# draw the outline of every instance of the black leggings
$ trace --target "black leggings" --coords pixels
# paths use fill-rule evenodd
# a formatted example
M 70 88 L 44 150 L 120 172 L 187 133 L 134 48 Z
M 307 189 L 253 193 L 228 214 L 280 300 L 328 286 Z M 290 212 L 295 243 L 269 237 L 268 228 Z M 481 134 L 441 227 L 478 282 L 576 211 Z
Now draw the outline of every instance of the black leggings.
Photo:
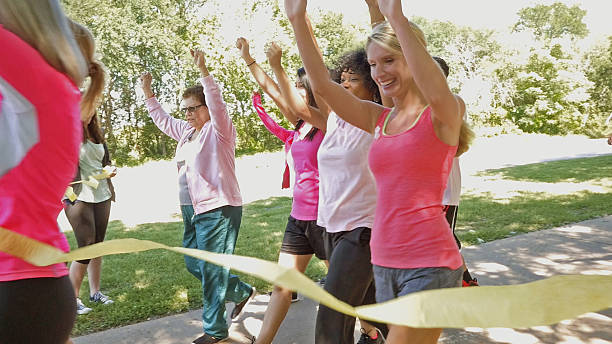
M 91 203 L 78 201 L 74 204 L 65 200 L 64 207 L 67 218 L 73 229 L 77 241 L 78 247 L 82 247 L 101 242 L 104 240 L 107 228 L 109 218 L 111 203 L 111 199 L 98 203 Z M 89 259 L 76 261 L 82 264 L 89 264 Z
M 340 300 L 354 306 L 358 306 L 376 303 L 370 248 L 369 243 L 372 229 L 360 227 L 349 231 L 325 234 L 326 253 L 329 260 L 329 268 L 324 286 L 325 290 Z M 321 304 L 317 314 L 315 326 L 315 344 L 354 344 L 355 317 L 340 313 Z M 388 331 L 387 325 L 369 322 L 380 329 L 386 337 Z
M 35 278 L 4 282 L 0 282 L 0 344 L 33 343 L 65 344 L 68 339 L 75 320 L 76 311 L 76 303 L 73 289 L 67 276 L 59 278 Z

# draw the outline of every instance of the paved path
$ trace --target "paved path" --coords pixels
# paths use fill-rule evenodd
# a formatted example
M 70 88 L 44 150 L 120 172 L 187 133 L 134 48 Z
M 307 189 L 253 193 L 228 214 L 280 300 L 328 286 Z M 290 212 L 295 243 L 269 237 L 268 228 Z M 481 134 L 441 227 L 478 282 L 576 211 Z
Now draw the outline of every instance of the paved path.
M 521 235 L 463 249 L 463 253 L 471 271 L 482 285 L 500 285 L 524 283 L 560 274 L 599 274 L 612 275 L 612 215 L 601 218 L 582 222 L 573 225 Z M 585 314 L 576 319 L 564 321 L 553 326 L 543 326 L 526 329 L 446 329 L 439 343 L 515 343 L 519 344 L 542 343 L 590 343 L 595 344 L 612 343 L 612 308 L 600 312 Z M 200 310 L 110 330 L 74 339 L 75 344 L 103 343 L 126 344 L 156 343 L 161 344 L 186 344 L 201 334 Z M 292 305 L 274 343 L 279 344 L 313 344 L 314 319 L 316 315 L 317 304 L 308 298 Z M 231 324 L 231 343 L 249 343 L 248 337 L 258 333 L 269 297 L 265 295 L 258 295 L 245 309 L 241 317 Z

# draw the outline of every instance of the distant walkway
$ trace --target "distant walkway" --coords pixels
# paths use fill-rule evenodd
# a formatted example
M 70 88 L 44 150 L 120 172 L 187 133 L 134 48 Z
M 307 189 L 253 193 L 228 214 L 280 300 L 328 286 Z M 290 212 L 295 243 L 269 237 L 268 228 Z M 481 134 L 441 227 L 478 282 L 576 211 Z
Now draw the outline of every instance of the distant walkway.
M 612 215 L 562 227 L 530 233 L 465 248 L 463 253 L 471 271 L 482 285 L 502 285 L 523 283 L 563 274 L 597 274 L 612 275 Z M 526 329 L 446 329 L 440 342 L 445 344 L 486 343 L 546 344 L 567 343 L 612 343 L 612 308 L 599 312 L 586 314 L 576 319 L 564 321 L 552 326 L 543 326 Z M 201 310 L 189 312 L 105 331 L 74 339 L 75 344 L 143 344 L 147 343 L 168 344 L 186 344 L 201 334 Z M 280 329 L 274 344 L 312 344 L 317 304 L 308 298 L 292 305 L 287 316 Z M 267 295 L 258 295 L 245 309 L 243 314 L 230 327 L 231 340 L 227 343 L 250 343 L 249 336 L 258 333 L 269 298 Z
M 477 171 L 545 161 L 612 154 L 612 146 L 608 146 L 605 139 L 589 139 L 583 136 L 572 136 L 560 137 L 537 134 L 525 134 L 521 135 L 503 135 L 489 138 L 483 137 L 477 139 L 469 150 L 461 159 L 461 167 L 464 178 L 464 188 L 478 188 L 481 178 L 469 176 Z M 121 168 L 113 181 L 117 194 L 117 201 L 111 208 L 111 220 L 119 220 L 129 227 L 143 223 L 181 221 L 178 200 L 177 172 L 175 163 L 171 161 L 154 161 L 132 168 Z M 277 196 L 291 197 L 291 189 L 281 190 L 282 174 L 285 162 L 283 151 L 244 156 L 236 159 L 236 171 L 242 194 L 245 203 Z M 59 217 L 60 225 L 64 231 L 71 229 L 63 213 Z

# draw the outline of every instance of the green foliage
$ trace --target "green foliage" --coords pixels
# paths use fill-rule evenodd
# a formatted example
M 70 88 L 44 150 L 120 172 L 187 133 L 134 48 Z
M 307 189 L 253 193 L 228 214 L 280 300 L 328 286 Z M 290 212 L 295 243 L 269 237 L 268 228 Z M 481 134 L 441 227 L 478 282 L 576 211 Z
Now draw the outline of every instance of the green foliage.
M 581 113 L 583 109 L 584 92 L 581 96 L 576 92 L 580 91 L 580 87 L 574 78 L 577 71 L 571 72 L 569 68 L 571 64 L 566 61 L 560 60 L 548 55 L 532 54 L 525 65 L 519 67 L 514 71 L 513 80 L 515 91 L 510 98 L 510 102 L 503 105 L 507 112 L 507 117 L 522 130 L 526 132 L 544 133 L 554 135 L 580 132 L 582 117 Z M 579 99 L 573 99 L 574 94 Z
M 428 43 L 427 48 L 431 55 L 444 58 L 449 66 L 450 70 L 448 81 L 452 90 L 463 98 L 466 103 L 471 123 L 478 126 L 507 126 L 508 122 L 504 114 L 500 114 L 499 110 L 500 98 L 504 98 L 507 89 L 493 69 L 502 63 L 502 58 L 506 52 L 495 39 L 494 32 L 490 30 L 479 30 L 468 27 L 458 26 L 450 22 L 431 20 L 416 16 L 413 20 L 424 32 Z
M 571 133 L 584 133 L 588 132 L 585 122 L 589 96 L 588 91 L 591 85 L 583 71 L 581 61 L 574 57 L 579 55 L 575 43 L 577 39 L 585 37 L 588 31 L 582 21 L 586 12 L 577 6 L 569 7 L 560 3 L 555 3 L 549 6 L 539 5 L 519 10 L 519 19 L 514 28 L 515 32 L 526 31 L 532 32 L 537 41 L 531 45 L 528 52 L 523 52 L 528 58 L 518 62 L 510 62 L 498 68 L 496 72 L 509 91 L 508 96 L 501 100 L 501 106 L 506 112 L 506 117 L 523 131 L 560 135 Z
M 528 30 L 532 31 L 536 38 L 543 41 L 550 41 L 557 38 L 568 36 L 572 38 L 585 38 L 589 32 L 585 23 L 582 21 L 587 12 L 576 5 L 569 7 L 560 2 L 556 2 L 550 5 L 538 5 L 521 9 L 518 13 L 519 17 L 519 21 L 514 26 L 514 31 L 519 32 L 524 30 Z
M 223 9 L 231 4 L 220 0 L 62 0 L 65 10 L 71 17 L 87 26 L 95 36 L 98 53 L 108 72 L 108 84 L 98 111 L 114 161 L 119 165 L 135 165 L 151 159 L 169 159 L 175 154 L 176 142 L 157 129 L 150 119 L 142 102 L 137 80 L 142 71 L 150 71 L 154 77 L 153 89 L 158 99 L 173 116 L 182 117 L 177 111 L 182 89 L 195 83 L 198 75 L 189 55 L 189 47 L 203 47 L 213 75 L 220 85 L 238 134 L 237 155 L 280 149 L 281 143 L 264 129 L 251 104 L 251 93 L 259 89 L 233 47 L 224 35 Z M 586 12 L 576 6 L 570 7 L 556 3 L 549 6 L 539 5 L 521 10 L 514 32 L 529 31 L 538 39 L 527 53 L 510 50 L 500 45 L 493 31 L 458 26 L 450 22 L 413 18 L 426 34 L 430 53 L 445 58 L 450 66 L 449 86 L 466 101 L 469 116 L 473 125 L 558 134 L 577 132 L 600 136 L 604 130 L 602 124 L 611 112 L 610 80 L 611 48 L 602 48 L 587 54 L 585 76 L 577 47 L 562 40 L 569 37 L 573 43 L 588 33 L 582 20 Z M 276 0 L 244 0 L 230 3 L 237 9 L 233 15 L 243 31 L 253 35 L 246 38 L 255 41 L 252 52 L 259 57 L 260 65 L 269 72 L 266 61 L 262 59 L 264 40 L 274 40 L 284 49 L 283 65 L 291 77 L 302 64 L 294 43 L 291 26 Z M 347 24 L 343 14 L 320 11 L 311 14 L 314 29 L 327 65 L 333 66 L 344 52 L 363 44 L 370 28 Z M 289 126 L 269 99 L 264 96 L 264 105 L 285 127 Z M 262 29 L 259 21 L 264 14 L 269 20 L 269 27 Z
M 608 117 L 612 115 L 612 36 L 608 36 L 607 46 L 600 46 L 587 53 L 586 58 L 586 75 L 593 85 L 589 90 L 590 100 L 590 115 L 586 124 L 587 127 L 592 129 L 591 135 L 597 137 L 612 134 L 612 123 L 608 123 L 607 128 L 605 122 Z

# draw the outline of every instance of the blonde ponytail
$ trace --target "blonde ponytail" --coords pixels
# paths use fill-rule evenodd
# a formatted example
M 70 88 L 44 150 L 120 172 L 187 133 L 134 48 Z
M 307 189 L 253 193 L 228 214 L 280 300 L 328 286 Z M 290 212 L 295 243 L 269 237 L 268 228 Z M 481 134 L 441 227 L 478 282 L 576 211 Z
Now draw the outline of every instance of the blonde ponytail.
M 80 49 L 88 64 L 88 75 L 90 78 L 88 86 L 82 96 L 81 103 L 81 119 L 88 122 L 94 114 L 104 89 L 106 76 L 103 64 L 95 58 L 95 44 L 93 36 L 89 30 L 82 25 L 71 20 L 70 25 Z
M 76 85 L 80 85 L 87 74 L 87 65 L 70 29 L 67 19 L 61 8 L 58 0 L 9 0 L 0 2 L 0 22 L 5 28 L 18 36 L 41 54 L 50 66 L 70 77 Z
M 469 150 L 471 144 L 475 137 L 475 133 L 474 132 L 466 121 L 463 121 L 460 130 L 459 142 L 456 154 L 455 156 L 458 157 L 464 153 Z

